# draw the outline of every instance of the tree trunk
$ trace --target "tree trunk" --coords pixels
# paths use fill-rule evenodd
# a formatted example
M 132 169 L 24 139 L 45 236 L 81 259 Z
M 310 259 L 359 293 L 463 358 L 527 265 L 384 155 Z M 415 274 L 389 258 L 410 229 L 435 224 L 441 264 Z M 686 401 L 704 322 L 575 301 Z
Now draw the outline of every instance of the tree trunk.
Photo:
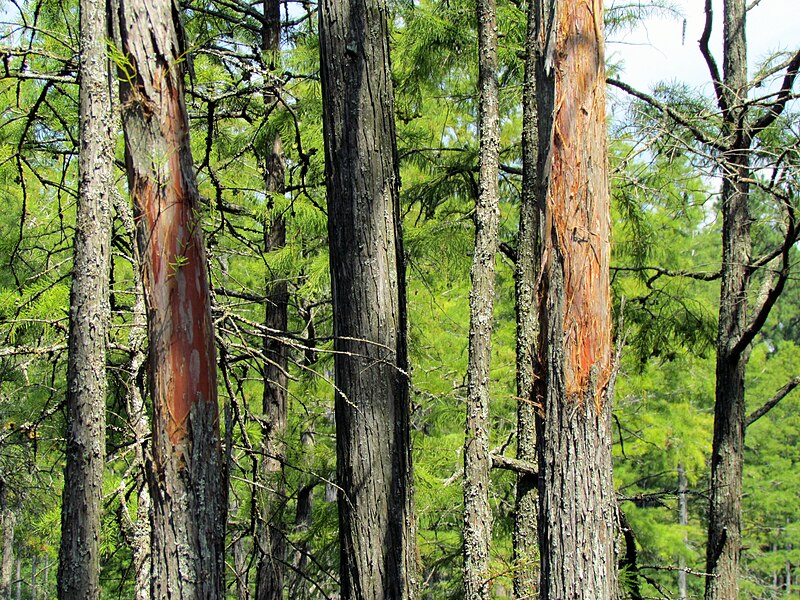
M 738 348 L 747 324 L 747 299 L 750 285 L 751 221 L 748 206 L 749 146 L 742 129 L 745 119 L 747 87 L 746 43 L 745 34 L 745 0 L 726 0 L 724 4 L 723 89 L 722 95 L 724 128 L 728 146 L 723 165 L 721 201 L 723 222 L 722 241 L 722 266 L 717 349 L 714 427 L 711 467 L 711 483 L 706 565 L 706 600 L 726 600 L 738 597 L 738 582 L 741 541 L 741 510 L 745 423 L 745 373 L 750 347 Z
M 147 355 L 147 332 L 145 294 L 142 279 L 137 267 L 141 262 L 141 256 L 136 243 L 136 230 L 133 217 L 129 206 L 121 196 L 115 196 L 115 205 L 117 214 L 131 243 L 134 271 L 133 276 L 134 302 L 131 312 L 131 320 L 128 337 L 128 343 L 131 349 L 131 359 L 126 369 L 128 378 L 127 405 L 129 423 L 135 437 L 135 458 L 140 474 L 137 478 L 137 485 L 140 489 L 137 499 L 137 515 L 134 523 L 131 544 L 133 556 L 132 567 L 135 580 L 135 600 L 148 600 L 150 596 L 151 544 L 151 502 L 149 490 L 145 484 L 145 469 L 149 460 L 146 446 L 150 425 L 145 406 L 142 371 Z
M 153 458 L 148 474 L 153 513 L 151 595 L 161 599 L 222 598 L 224 574 L 224 539 L 227 493 L 223 484 L 217 401 L 216 363 L 206 259 L 201 232 L 199 203 L 189 143 L 189 127 L 184 98 L 183 75 L 188 61 L 177 7 L 168 1 L 118 0 L 122 58 L 120 64 L 122 110 L 129 187 L 136 207 L 148 317 L 150 393 L 153 404 Z
M 15 514 L 7 508 L 7 504 L 5 485 L 3 482 L 2 487 L 2 515 L 3 541 L 3 548 L 2 561 L 0 564 L 0 597 L 3 600 L 10 600 L 12 595 L 12 571 L 14 563 L 14 542 Z
M 688 544 L 688 536 L 685 529 L 688 525 L 687 481 L 685 471 L 683 464 L 679 464 L 678 469 L 679 517 L 679 523 L 684 530 L 683 542 L 686 547 Z M 679 559 L 678 586 L 678 596 L 679 600 L 686 600 L 688 596 L 686 565 L 685 559 L 682 554 Z
M 106 1 L 80 0 L 81 55 L 80 60 L 80 149 L 79 184 L 70 308 L 67 401 L 66 460 L 62 508 L 62 533 L 59 554 L 58 597 L 64 599 L 80 598 L 93 599 L 100 597 L 99 562 L 103 471 L 105 455 L 106 341 L 109 318 L 109 286 L 111 207 L 110 195 L 113 185 L 114 139 L 109 70 L 106 46 L 109 31 Z
M 285 441 L 288 418 L 288 348 L 284 342 L 268 334 L 264 343 L 264 383 L 262 404 L 263 418 L 262 425 L 264 454 L 262 469 L 265 490 L 262 496 L 259 526 L 259 561 L 257 571 L 256 600 L 282 600 L 286 557 L 285 520 L 283 514 L 285 487 L 283 464 L 285 456 Z M 285 279 L 277 279 L 268 272 L 265 314 L 265 325 L 269 331 L 286 332 L 288 327 L 288 291 Z M 273 205 L 272 195 L 281 195 L 284 190 L 284 162 L 280 135 L 276 135 L 264 159 L 263 170 L 267 195 Z M 280 4 L 278 0 L 264 1 L 264 25 L 262 29 L 262 50 L 265 57 L 271 57 L 270 65 L 275 68 L 278 62 L 280 26 Z M 264 253 L 281 249 L 286 242 L 286 226 L 284 216 L 276 211 L 264 233 Z
M 488 600 L 490 596 L 489 556 L 492 526 L 492 516 L 489 498 L 491 459 L 489 451 L 489 413 L 491 346 L 495 279 L 495 260 L 498 244 L 499 201 L 498 194 L 499 140 L 496 7 L 494 0 L 478 0 L 477 5 L 479 51 L 479 188 L 475 218 L 476 235 L 471 273 L 472 285 L 470 295 L 470 321 L 466 425 L 464 455 L 464 585 L 466 600 Z
M 536 100 L 535 45 L 535 22 L 534 3 L 529 3 L 523 99 L 522 147 L 523 173 L 515 279 L 516 307 L 516 347 L 517 429 L 517 458 L 528 463 L 536 463 L 535 398 L 533 393 L 535 344 L 537 328 L 536 299 L 536 279 L 538 272 L 536 262 L 539 234 L 537 206 L 537 188 L 538 129 Z M 514 557 L 514 593 L 517 598 L 535 598 L 538 578 L 537 541 L 537 481 L 535 476 L 526 473 L 517 475 L 513 541 Z
M 540 256 L 541 280 L 539 291 L 539 343 L 535 383 L 539 477 L 539 542 L 541 562 L 540 596 L 543 600 L 580 598 L 609 599 L 618 596 L 614 544 L 614 495 L 611 470 L 611 432 L 612 328 L 609 283 L 610 221 L 606 147 L 602 1 L 580 2 L 544 0 L 537 11 L 537 92 L 539 128 L 540 217 L 542 232 Z
M 322 0 L 319 4 L 327 199 L 334 324 L 336 411 L 341 596 L 344 600 L 401 599 L 416 597 L 417 580 L 415 558 L 416 525 L 413 508 L 406 331 L 405 285 L 400 218 L 392 81 L 389 58 L 387 10 L 384 0 Z

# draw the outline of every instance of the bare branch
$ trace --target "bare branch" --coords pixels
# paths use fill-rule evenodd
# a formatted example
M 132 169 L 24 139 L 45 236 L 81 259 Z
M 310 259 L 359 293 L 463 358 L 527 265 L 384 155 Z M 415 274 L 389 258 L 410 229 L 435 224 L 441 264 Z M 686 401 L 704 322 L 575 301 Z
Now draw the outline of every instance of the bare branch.
M 718 104 L 724 115 L 728 114 L 729 108 L 725 96 L 721 78 L 718 66 L 709 48 L 713 19 L 712 0 L 705 0 L 705 23 L 703 32 L 699 41 L 700 50 L 709 70 L 712 80 Z
M 726 150 L 725 146 L 718 141 L 707 136 L 706 133 L 690 122 L 688 117 L 650 95 L 640 91 L 621 81 L 613 78 L 607 78 L 607 84 L 614 86 L 639 99 L 668 115 L 672 119 L 689 130 L 697 141 L 721 152 Z
M 491 453 L 492 468 L 503 469 L 512 471 L 518 474 L 530 475 L 538 481 L 538 473 L 535 466 L 526 461 L 513 458 L 502 455 L 503 454 Z
M 771 104 L 767 110 L 755 123 L 749 133 L 752 138 L 764 129 L 772 124 L 784 110 L 786 105 L 792 96 L 792 91 L 800 66 L 800 50 L 795 53 L 787 67 L 787 70 L 780 90 L 775 101 Z
M 800 377 L 795 377 L 786 384 L 779 390 L 766 402 L 759 408 L 749 415 L 746 420 L 745 427 L 749 426 L 767 413 L 773 408 L 796 387 L 800 384 Z

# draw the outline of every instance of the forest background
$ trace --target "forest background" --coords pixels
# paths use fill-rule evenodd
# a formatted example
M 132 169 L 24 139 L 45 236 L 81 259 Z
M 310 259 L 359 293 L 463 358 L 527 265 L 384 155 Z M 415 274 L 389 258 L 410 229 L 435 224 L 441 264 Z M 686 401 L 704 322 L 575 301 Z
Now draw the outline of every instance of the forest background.
M 230 597 L 248 598 L 256 584 L 259 533 L 266 522 L 286 532 L 285 591 L 292 599 L 336 596 L 338 560 L 331 294 L 326 215 L 316 4 L 304 2 L 283 4 L 280 52 L 264 52 L 258 5 L 233 1 L 184 4 L 183 16 L 192 69 L 186 97 L 209 257 L 229 493 L 225 583 Z M 636 542 L 635 572 L 623 570 L 623 594 L 642 597 L 700 597 L 704 579 L 721 249 L 718 165 L 683 129 L 712 130 L 716 119 L 710 88 L 683 85 L 678 77 L 636 95 L 616 91 L 609 134 L 613 215 L 612 293 L 622 353 L 614 403 L 614 488 Z M 3 2 L 0 144 L 0 258 L 0 500 L 3 546 L 0 581 L 3 592 L 25 598 L 54 596 L 60 531 L 65 442 L 66 343 L 77 188 L 77 2 Z M 478 163 L 476 22 L 472 2 L 392 2 L 392 49 L 407 281 L 415 496 L 423 597 L 458 598 L 462 592 L 462 488 L 470 281 Z M 134 232 L 123 173 L 120 138 L 112 252 L 106 447 L 101 558 L 103 597 L 134 598 L 138 589 L 136 553 L 145 487 L 142 448 L 149 441 L 137 396 L 147 402 Z M 800 561 L 798 397 L 789 393 L 747 429 L 744 475 L 741 593 L 755 599 L 795 594 Z M 514 265 L 519 218 L 523 63 L 526 19 L 520 4 L 500 1 L 501 214 L 492 356 L 490 442 L 494 455 L 514 456 L 517 416 Z M 794 200 L 798 182 L 797 105 L 790 103 L 760 141 L 752 206 L 755 255 L 781 245 L 787 218 L 782 198 Z M 786 286 L 755 339 L 747 369 L 748 416 L 799 377 L 800 309 L 793 244 Z M 492 470 L 491 594 L 509 598 L 518 564 L 511 549 L 516 475 L 508 469 Z M 265 453 L 266 344 L 272 340 L 289 349 L 287 421 L 280 434 L 283 455 Z M 621 39 L 649 14 L 681 22 L 684 16 L 665 4 L 620 3 L 606 11 L 608 40 Z M 753 67 L 754 95 L 783 78 L 791 40 L 775 40 Z M 289 310 L 285 331 L 265 324 L 267 298 L 276 281 L 285 284 Z M 277 136 L 285 159 L 284 193 L 265 192 L 266 162 Z M 285 241 L 272 249 L 265 234 L 278 218 L 286 224 Z M 624 65 L 615 66 L 611 52 L 608 77 L 626 81 Z M 276 474 L 265 485 L 261 470 L 277 458 Z M 280 499 L 261 512 L 264 488 Z M 665 107 L 693 118 L 681 123 Z M 695 39 L 674 41 L 696 49 Z

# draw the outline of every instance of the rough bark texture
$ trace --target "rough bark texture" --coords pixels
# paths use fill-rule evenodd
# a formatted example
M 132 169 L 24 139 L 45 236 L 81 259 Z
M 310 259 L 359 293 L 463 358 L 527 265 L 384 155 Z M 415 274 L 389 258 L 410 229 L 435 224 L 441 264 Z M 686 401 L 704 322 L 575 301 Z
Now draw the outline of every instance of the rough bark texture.
M 11 599 L 12 589 L 12 573 L 14 562 L 14 537 L 16 520 L 14 512 L 9 508 L 8 504 L 7 491 L 5 482 L 0 479 L 0 515 L 2 518 L 2 526 L 3 546 L 2 557 L 0 560 L 0 599 L 7 600 Z
M 216 364 L 206 260 L 200 226 L 199 201 L 190 153 L 188 120 L 183 97 L 183 80 L 186 58 L 178 6 L 171 1 L 117 0 L 122 52 L 125 58 L 120 64 L 122 112 L 129 186 L 137 213 L 139 242 L 148 318 L 150 392 L 153 404 L 153 432 L 152 465 L 148 472 L 152 506 L 152 596 L 163 599 L 192 598 L 221 598 L 223 591 L 226 492 L 222 476 L 217 399 Z
M 341 595 L 342 599 L 415 598 L 417 586 L 415 556 L 416 527 L 413 509 L 406 336 L 405 288 L 400 220 L 392 80 L 390 70 L 386 6 L 382 0 L 323 0 L 320 4 L 320 29 L 326 174 L 335 346 L 336 411 Z
M 150 595 L 151 549 L 151 527 L 150 520 L 151 502 L 149 490 L 145 484 L 145 468 L 149 461 L 146 445 L 150 430 L 150 424 L 145 405 L 144 369 L 147 355 L 147 330 L 145 296 L 143 282 L 138 269 L 134 268 L 133 283 L 135 295 L 128 338 L 128 344 L 131 350 L 131 359 L 127 366 L 128 378 L 127 404 L 128 420 L 135 437 L 135 458 L 138 472 L 137 481 L 139 488 L 136 517 L 132 524 L 132 533 L 130 541 L 133 557 L 131 568 L 134 573 L 135 600 L 148 600 Z M 141 258 L 136 241 L 136 228 L 129 204 L 120 196 L 115 194 L 115 204 L 117 215 L 123 225 L 131 243 L 133 263 L 137 265 L 141 264 Z
M 288 348 L 284 342 L 273 337 L 266 337 L 264 344 L 264 388 L 262 401 L 264 458 L 262 467 L 265 489 L 261 503 L 261 515 L 258 534 L 259 560 L 257 569 L 256 600 L 282 600 L 283 595 L 286 554 L 285 520 L 283 514 L 285 488 L 283 465 L 288 414 Z M 271 331 L 286 332 L 288 325 L 288 290 L 286 281 L 268 273 L 266 284 L 265 326 Z M 279 59 L 280 23 L 280 1 L 268 0 L 263 3 L 264 21 L 262 29 L 262 51 L 271 68 L 276 68 Z M 282 194 L 284 189 L 284 161 L 280 136 L 276 135 L 263 160 L 265 187 L 268 196 Z M 282 214 L 276 212 L 264 232 L 264 248 L 266 253 L 283 248 L 286 240 L 286 224 Z
M 489 599 L 491 590 L 489 564 L 492 516 L 489 498 L 491 459 L 489 452 L 489 416 L 491 345 L 495 280 L 495 260 L 498 244 L 499 203 L 498 198 L 499 128 L 498 106 L 496 6 L 494 0 L 478 0 L 477 6 L 479 53 L 479 186 L 475 218 L 476 234 L 471 272 L 469 353 L 468 366 L 466 426 L 464 453 L 464 574 L 465 596 L 467 600 Z
M 750 285 L 751 221 L 748 207 L 749 143 L 743 130 L 747 84 L 745 21 L 745 0 L 725 0 L 724 7 L 722 104 L 725 133 L 729 150 L 724 155 L 721 199 L 723 220 L 722 267 L 717 347 L 714 429 L 711 468 L 711 493 L 706 563 L 706 599 L 711 600 L 725 600 L 737 598 L 741 540 L 741 510 L 745 425 L 745 371 L 750 348 L 737 349 L 743 333 L 748 324 L 747 299 Z
M 539 234 L 537 204 L 538 179 L 537 175 L 538 131 L 536 99 L 535 46 L 535 16 L 533 3 L 529 3 L 523 98 L 522 151 L 523 161 L 523 179 L 521 196 L 515 280 L 516 306 L 516 382 L 518 402 L 517 407 L 517 458 L 531 464 L 536 464 L 535 401 L 533 390 L 534 375 L 533 370 L 537 328 L 536 300 L 537 254 Z M 535 598 L 538 580 L 537 515 L 537 478 L 529 473 L 517 475 L 513 541 L 515 569 L 514 574 L 514 593 L 517 598 Z
M 539 543 L 541 560 L 540 599 L 609 599 L 617 596 L 616 562 L 614 555 L 614 497 L 611 470 L 611 399 L 607 393 L 612 370 L 611 319 L 609 282 L 610 220 L 607 175 L 603 41 L 603 9 L 601 0 L 577 3 L 559 0 L 542 1 L 536 15 L 540 185 L 541 279 L 539 294 L 539 343 L 535 382 L 539 476 Z
M 109 265 L 114 146 L 109 66 L 105 44 L 109 34 L 107 5 L 105 0 L 80 0 L 81 51 L 80 62 L 80 136 L 79 189 L 74 246 L 70 312 L 67 396 L 66 462 L 62 509 L 62 533 L 59 554 L 58 597 L 64 599 L 81 598 L 92 599 L 100 597 L 100 527 L 105 451 L 106 341 L 109 318 Z
M 283 585 L 286 556 L 286 544 L 283 511 L 285 488 L 283 469 L 288 412 L 288 348 L 284 342 L 274 337 L 267 337 L 264 346 L 266 361 L 264 366 L 263 423 L 264 456 L 262 470 L 266 491 L 262 506 L 262 519 L 259 543 L 261 554 L 258 567 L 256 596 L 257 600 L 281 600 L 283 596 Z M 288 293 L 286 280 L 274 280 L 268 273 L 265 326 L 273 331 L 286 332 L 288 325 Z M 266 176 L 266 191 L 277 193 L 283 191 L 284 181 L 283 160 L 280 137 L 275 137 L 272 152 L 267 159 Z M 285 245 L 286 227 L 283 217 L 278 215 L 272 219 L 265 235 L 265 248 L 267 252 L 280 249 Z

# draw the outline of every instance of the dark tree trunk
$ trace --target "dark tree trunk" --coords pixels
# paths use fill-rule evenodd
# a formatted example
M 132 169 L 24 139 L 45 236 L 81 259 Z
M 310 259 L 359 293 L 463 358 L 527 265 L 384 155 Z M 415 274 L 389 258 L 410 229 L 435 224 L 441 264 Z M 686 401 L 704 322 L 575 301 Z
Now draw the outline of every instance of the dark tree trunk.
M 533 371 L 537 326 L 536 301 L 537 254 L 539 234 L 537 203 L 538 180 L 537 176 L 538 136 L 536 97 L 535 49 L 536 45 L 534 3 L 529 3 L 523 98 L 522 148 L 523 172 L 515 280 L 516 306 L 516 380 L 518 402 L 517 407 L 517 458 L 531 464 L 536 464 L 535 399 L 533 391 L 534 375 Z M 537 478 L 529 473 L 519 473 L 517 479 L 513 540 L 514 558 L 514 593 L 517 598 L 534 598 L 538 587 L 537 508 Z
M 540 257 L 541 277 L 539 292 L 539 343 L 534 393 L 537 406 L 537 434 L 539 477 L 539 542 L 541 562 L 540 596 L 543 600 L 583 598 L 608 599 L 617 597 L 616 563 L 614 553 L 614 496 L 611 468 L 611 398 L 609 392 L 612 376 L 611 314 L 609 285 L 610 221 L 606 147 L 602 0 L 577 3 L 561 0 L 543 0 L 536 15 L 540 185 L 539 218 L 542 229 Z
M 268 333 L 264 343 L 264 388 L 262 402 L 263 419 L 262 424 L 264 456 L 262 470 L 265 490 L 261 499 L 261 516 L 258 533 L 259 560 L 257 569 L 256 600 L 281 600 L 283 595 L 286 554 L 285 521 L 283 514 L 285 490 L 283 463 L 285 456 L 285 440 L 288 417 L 288 348 L 284 342 Z M 288 293 L 287 282 L 268 273 L 265 313 L 265 325 L 269 331 L 286 332 L 288 327 Z M 264 24 L 262 30 L 262 50 L 271 67 L 275 68 L 278 61 L 280 29 L 280 4 L 278 0 L 264 1 Z M 276 135 L 263 160 L 265 188 L 271 203 L 275 203 L 271 196 L 282 194 L 284 189 L 284 162 L 280 136 Z M 283 248 L 286 240 L 286 226 L 284 216 L 276 211 L 264 233 L 264 248 L 266 253 Z
M 177 5 L 165 0 L 117 0 L 121 41 L 119 46 L 128 63 L 120 63 L 122 111 L 129 187 L 137 212 L 143 279 L 147 303 L 150 388 L 154 411 L 152 461 L 148 474 L 152 505 L 152 560 L 151 595 L 160 599 L 215 599 L 223 597 L 226 490 L 223 484 L 217 401 L 216 363 L 206 259 L 200 223 L 199 200 L 191 157 L 183 78 L 187 60 Z
M 58 598 L 100 598 L 100 528 L 103 473 L 105 454 L 106 344 L 109 318 L 109 284 L 111 209 L 111 192 L 113 185 L 114 138 L 109 70 L 106 47 L 109 31 L 106 1 L 80 0 L 81 55 L 80 60 L 80 171 L 70 308 L 67 402 L 66 461 L 62 509 L 62 533 L 59 553 Z
M 498 104 L 496 7 L 494 0 L 478 0 L 477 5 L 479 51 L 479 188 L 475 218 L 476 233 L 471 273 L 469 349 L 466 424 L 464 455 L 464 574 L 465 596 L 466 600 L 488 600 L 490 596 L 489 564 L 492 516 L 489 498 L 491 459 L 489 451 L 489 413 L 491 342 L 495 280 L 495 261 L 498 245 L 499 207 L 498 200 L 499 130 Z
M 729 149 L 724 156 L 721 199 L 723 223 L 722 240 L 722 268 L 717 348 L 715 405 L 710 504 L 706 570 L 711 576 L 706 578 L 706 599 L 711 600 L 726 600 L 738 597 L 738 580 L 741 543 L 741 510 L 745 423 L 745 372 L 750 348 L 741 348 L 739 343 L 748 324 L 747 301 L 750 286 L 751 222 L 748 205 L 749 141 L 744 131 L 747 91 L 745 20 L 746 9 L 745 0 L 726 0 L 724 4 L 723 83 L 722 87 L 723 125 Z
M 324 0 L 320 2 L 320 36 L 327 195 L 334 324 L 337 449 L 341 595 L 344 600 L 400 599 L 416 597 L 415 518 L 413 513 L 404 273 L 400 217 L 392 82 L 390 69 L 386 4 L 381 0 Z

